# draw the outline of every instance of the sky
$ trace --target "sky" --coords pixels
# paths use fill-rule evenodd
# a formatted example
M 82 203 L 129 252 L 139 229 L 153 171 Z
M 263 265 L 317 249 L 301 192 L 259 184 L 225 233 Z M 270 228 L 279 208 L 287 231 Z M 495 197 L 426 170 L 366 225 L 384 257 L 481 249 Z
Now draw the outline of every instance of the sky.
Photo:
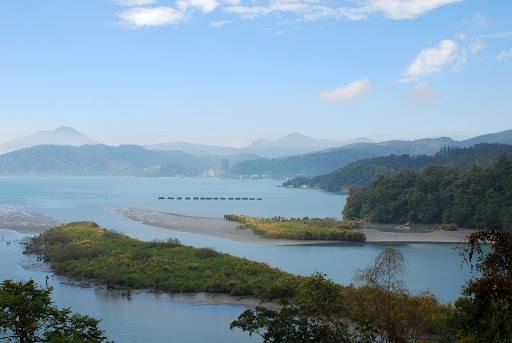
M 94 0 L 2 0 L 0 7 L 0 142 L 41 131 L 68 125 L 105 144 L 145 144 L 182 141 L 194 143 L 241 147 L 259 138 L 277 139 L 294 132 L 317 138 L 340 140 L 367 137 L 377 141 L 447 136 L 462 139 L 512 128 L 512 0 Z

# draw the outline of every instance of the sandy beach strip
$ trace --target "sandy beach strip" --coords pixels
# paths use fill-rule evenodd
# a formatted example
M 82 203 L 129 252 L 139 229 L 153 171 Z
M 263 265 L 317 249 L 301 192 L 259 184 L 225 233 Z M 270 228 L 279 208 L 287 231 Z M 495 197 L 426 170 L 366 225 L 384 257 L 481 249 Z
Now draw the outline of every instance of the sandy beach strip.
M 110 210 L 120 214 L 134 221 L 140 221 L 147 225 L 158 227 L 171 230 L 197 234 L 214 236 L 219 238 L 250 243 L 273 245 L 311 245 L 341 243 L 339 241 L 317 240 L 268 239 L 256 234 L 250 229 L 237 229 L 238 223 L 221 218 L 187 216 L 178 214 L 140 209 L 128 208 L 111 208 Z
M 456 231 L 441 231 L 437 230 L 428 232 L 417 233 L 411 232 L 385 232 L 374 229 L 363 229 L 363 232 L 366 236 L 366 242 L 370 243 L 375 242 L 410 242 L 439 243 L 461 243 L 467 241 L 466 237 L 476 231 L 472 229 L 459 229 Z
M 347 244 L 347 241 L 303 240 L 279 239 L 271 239 L 262 237 L 256 234 L 251 229 L 238 229 L 236 228 L 239 223 L 226 220 L 222 218 L 218 218 L 187 216 L 178 214 L 147 210 L 130 208 L 111 208 L 110 210 L 120 214 L 134 221 L 140 221 L 147 225 L 154 226 L 166 229 L 191 233 L 214 236 L 225 239 L 258 244 L 277 245 L 314 245 L 337 244 Z M 369 243 L 378 242 L 429 242 L 456 243 L 463 242 L 468 235 L 476 230 L 462 229 L 455 231 L 434 231 L 421 233 L 405 232 L 385 232 L 373 229 L 365 229 L 363 230 Z
M 51 217 L 46 216 L 42 214 L 14 209 L 0 216 L 0 229 L 11 230 L 26 234 L 41 233 L 53 227 L 60 225 L 58 221 Z

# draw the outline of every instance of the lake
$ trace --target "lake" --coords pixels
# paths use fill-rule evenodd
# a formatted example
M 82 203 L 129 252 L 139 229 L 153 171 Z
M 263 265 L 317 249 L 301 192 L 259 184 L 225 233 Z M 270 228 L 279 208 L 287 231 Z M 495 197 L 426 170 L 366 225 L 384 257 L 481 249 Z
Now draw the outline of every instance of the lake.
M 461 260 L 454 244 L 352 243 L 318 246 L 276 246 L 252 244 L 157 228 L 132 221 L 108 210 L 114 207 L 138 208 L 196 216 L 220 217 L 228 213 L 265 217 L 279 216 L 290 217 L 341 217 L 341 210 L 348 194 L 305 189 L 291 189 L 279 187 L 281 181 L 265 180 L 163 179 L 118 177 L 63 177 L 27 176 L 23 177 L 0 177 L 0 209 L 16 205 L 21 210 L 44 214 L 63 222 L 87 220 L 143 240 L 178 238 L 185 244 L 201 247 L 212 247 L 219 251 L 263 262 L 296 274 L 308 275 L 318 270 L 335 281 L 344 284 L 350 283 L 356 269 L 370 264 L 378 253 L 389 246 L 399 249 L 407 258 L 409 271 L 405 279 L 409 289 L 415 291 L 430 290 L 443 301 L 455 301 L 468 274 L 467 268 L 461 269 Z M 22 246 L 15 243 L 24 236 L 10 230 L 0 230 L 0 273 L 1 279 L 34 279 L 44 286 L 47 274 L 49 285 L 55 286 L 54 299 L 60 307 L 71 306 L 73 311 L 103 319 L 101 326 L 110 338 L 120 342 L 261 342 L 257 337 L 251 337 L 239 331 L 229 331 L 229 325 L 244 309 L 240 307 L 223 305 L 193 306 L 172 302 L 168 295 L 138 295 L 127 298 L 103 290 L 85 289 L 64 284 L 49 271 L 43 270 L 34 257 L 22 255 Z M 263 200 L 158 200 L 160 196 L 169 197 L 255 197 Z

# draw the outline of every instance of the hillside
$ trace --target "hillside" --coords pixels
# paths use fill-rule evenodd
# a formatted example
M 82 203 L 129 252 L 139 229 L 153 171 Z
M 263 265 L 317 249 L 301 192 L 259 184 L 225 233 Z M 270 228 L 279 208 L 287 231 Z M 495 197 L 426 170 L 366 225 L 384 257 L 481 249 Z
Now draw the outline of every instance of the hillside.
M 101 145 L 88 145 L 79 147 L 50 145 L 40 145 L 33 147 L 19 150 L 6 154 L 0 155 L 0 174 L 4 175 L 27 174 L 68 175 L 144 175 L 144 168 L 160 167 L 157 173 L 146 175 L 151 176 L 194 176 L 210 168 L 220 168 L 223 156 L 192 156 L 179 151 L 166 151 L 148 150 L 136 145 L 123 145 L 116 147 Z M 235 163 L 243 159 L 251 158 L 251 156 L 230 156 L 230 162 Z
M 398 172 L 391 176 L 379 176 L 369 187 L 353 187 L 349 189 L 349 195 L 342 213 L 345 219 L 351 220 L 364 219 L 372 222 L 387 223 L 407 223 L 405 222 L 432 224 L 438 223 L 449 224 L 467 228 L 488 228 L 512 230 L 512 157 L 501 155 L 492 167 L 488 168 L 472 167 L 463 171 L 430 165 L 418 173 L 412 171 Z
M 434 139 L 424 139 L 413 141 L 391 141 L 379 143 L 356 143 L 346 146 L 307 154 L 284 157 L 273 159 L 259 159 L 241 162 L 230 169 L 229 176 L 236 177 L 242 175 L 248 176 L 253 175 L 266 175 L 273 178 L 281 178 L 301 176 L 311 177 L 317 175 L 329 173 L 352 162 L 362 159 L 395 154 L 399 155 L 403 154 L 418 155 L 423 154 L 432 155 L 436 153 L 441 147 L 453 145 L 455 141 L 446 137 Z
M 239 148 L 197 144 L 193 144 L 185 142 L 164 143 L 147 145 L 143 146 L 148 149 L 153 150 L 179 150 L 194 155 L 221 155 L 228 156 L 240 154 L 253 154 L 268 158 L 307 153 L 350 144 L 358 142 L 373 142 L 367 138 L 359 138 L 340 141 L 311 138 L 298 133 L 291 133 L 279 139 L 275 140 L 261 138 L 253 142 L 249 145 L 245 147 Z
M 235 177 L 257 175 L 278 178 L 310 177 L 330 173 L 355 161 L 368 158 L 391 155 L 433 155 L 444 147 L 466 147 L 480 143 L 495 143 L 512 144 L 512 129 L 501 132 L 483 135 L 462 141 L 456 141 L 448 137 L 444 137 L 429 139 L 422 139 L 411 141 L 396 140 L 378 143 L 356 143 L 336 148 L 306 154 L 270 159 L 259 159 L 251 161 L 243 161 L 230 170 L 230 176 Z
M 299 177 L 285 182 L 283 186 L 296 188 L 300 187 L 317 188 L 329 191 L 345 191 L 351 186 L 368 186 L 376 179 L 378 175 L 392 175 L 396 171 L 401 171 L 410 170 L 418 172 L 430 164 L 450 168 L 464 169 L 473 166 L 486 167 L 490 167 L 498 156 L 502 154 L 508 155 L 512 155 L 512 145 L 494 143 L 494 144 L 481 143 L 472 147 L 458 148 L 443 148 L 433 156 L 423 155 L 409 156 L 411 155 L 392 155 L 360 160 L 352 163 L 331 173 L 310 178 Z

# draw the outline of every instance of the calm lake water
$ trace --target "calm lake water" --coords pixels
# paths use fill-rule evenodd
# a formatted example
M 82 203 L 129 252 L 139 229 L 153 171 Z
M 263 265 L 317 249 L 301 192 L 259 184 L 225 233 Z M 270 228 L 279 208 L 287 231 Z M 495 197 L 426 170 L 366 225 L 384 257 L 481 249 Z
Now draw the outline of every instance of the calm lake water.
M 16 205 L 20 209 L 44 214 L 63 222 L 90 220 L 110 229 L 114 229 L 143 240 L 178 238 L 185 244 L 201 247 L 212 247 L 219 251 L 263 262 L 293 273 L 307 275 L 319 270 L 335 281 L 345 284 L 350 283 L 356 269 L 370 264 L 378 253 L 388 245 L 399 249 L 407 256 L 409 273 L 405 279 L 410 290 L 419 291 L 429 289 L 443 301 L 453 301 L 458 295 L 468 273 L 467 269 L 461 269 L 461 260 L 453 244 L 368 244 L 351 243 L 321 246 L 269 246 L 238 242 L 205 236 L 156 228 L 132 221 L 108 210 L 113 207 L 131 207 L 198 216 L 220 217 L 228 213 L 244 214 L 265 217 L 277 216 L 292 217 L 341 217 L 341 210 L 346 200 L 346 194 L 322 192 L 317 190 L 280 188 L 280 181 L 255 180 L 162 179 L 117 177 L 0 177 L 0 207 Z M 55 287 L 54 298 L 58 306 L 71 306 L 73 311 L 103 319 L 102 324 L 110 339 L 120 342 L 261 342 L 257 337 L 251 337 L 239 331 L 229 331 L 229 324 L 245 309 L 241 307 L 220 305 L 208 306 L 191 306 L 172 302 L 166 294 L 133 296 L 129 299 L 111 293 L 62 284 L 51 272 L 42 270 L 40 266 L 27 269 L 27 265 L 38 264 L 34 257 L 22 255 L 22 246 L 14 242 L 24 236 L 9 230 L 0 230 L 0 279 L 33 279 L 44 285 L 49 274 L 49 284 Z M 159 196 L 188 197 L 262 197 L 261 201 L 197 200 L 158 200 Z

